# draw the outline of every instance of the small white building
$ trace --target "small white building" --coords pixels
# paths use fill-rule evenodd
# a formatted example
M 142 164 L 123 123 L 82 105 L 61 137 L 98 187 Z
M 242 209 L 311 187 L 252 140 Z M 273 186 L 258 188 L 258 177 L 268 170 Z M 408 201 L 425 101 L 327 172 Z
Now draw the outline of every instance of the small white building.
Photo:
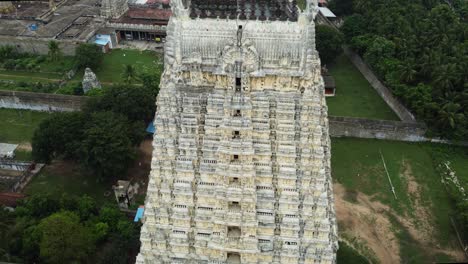
M 14 144 L 0 143 L 0 158 L 14 158 L 15 154 L 15 151 L 18 146 L 17 144 Z
M 327 18 L 331 21 L 334 21 L 332 20 L 336 19 L 336 15 L 329 9 L 326 7 L 319 7 L 319 11 L 323 16 Z

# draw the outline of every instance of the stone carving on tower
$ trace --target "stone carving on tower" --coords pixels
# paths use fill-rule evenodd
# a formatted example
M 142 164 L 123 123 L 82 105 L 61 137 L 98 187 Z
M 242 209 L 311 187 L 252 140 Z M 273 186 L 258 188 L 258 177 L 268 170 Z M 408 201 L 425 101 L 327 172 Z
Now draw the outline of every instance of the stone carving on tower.
M 161 81 L 154 124 L 157 129 L 153 142 L 154 149 L 141 235 L 141 248 L 136 263 L 335 263 L 338 244 L 330 168 L 330 145 L 326 104 L 318 54 L 315 48 L 315 31 L 313 19 L 316 13 L 316 0 L 308 0 L 306 10 L 302 12 L 296 6 L 295 0 L 189 0 L 172 0 L 174 14 L 168 23 L 165 50 L 165 68 Z

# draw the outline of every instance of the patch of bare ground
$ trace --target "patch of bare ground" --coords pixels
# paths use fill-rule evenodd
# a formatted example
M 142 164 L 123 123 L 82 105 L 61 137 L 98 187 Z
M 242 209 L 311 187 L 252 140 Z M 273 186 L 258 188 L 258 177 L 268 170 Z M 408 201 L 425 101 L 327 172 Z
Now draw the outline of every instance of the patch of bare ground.
M 350 202 L 345 199 L 346 191 L 345 187 L 338 183 L 334 183 L 335 205 L 340 230 L 350 236 L 366 243 L 367 247 L 371 249 L 381 263 L 386 264 L 398 263 L 400 261 L 399 244 L 397 238 L 392 230 L 392 225 L 390 221 L 386 216 L 385 212 L 389 211 L 389 207 L 378 202 L 371 202 L 370 197 L 358 192 L 356 194 L 355 202 Z
M 127 173 L 127 179 L 134 183 L 138 183 L 140 187 L 138 190 L 138 194 L 145 194 L 147 187 L 151 165 L 152 154 L 153 148 L 152 143 L 152 139 L 145 139 L 140 145 L 137 151 L 137 158 L 133 164 L 129 169 Z
M 31 151 L 32 151 L 32 147 L 30 143 L 28 142 L 24 142 L 20 144 L 19 144 L 17 148 L 18 150 Z
M 434 220 L 431 215 L 431 208 L 424 205 L 421 196 L 422 188 L 416 180 L 413 174 L 411 166 L 407 161 L 403 161 L 403 168 L 401 176 L 404 177 L 407 183 L 407 188 L 412 204 L 414 217 L 401 217 L 397 216 L 398 221 L 405 227 L 413 238 L 420 243 L 421 247 L 429 251 L 427 252 L 443 253 L 452 257 L 459 261 L 466 260 L 463 252 L 457 249 L 443 248 L 435 240 Z
M 397 215 L 389 206 L 383 204 L 378 201 L 373 201 L 371 197 L 357 191 L 353 191 L 353 198 L 351 202 L 347 199 L 349 195 L 349 191 L 342 185 L 338 183 L 334 183 L 335 204 L 339 228 L 343 233 L 365 243 L 368 248 L 373 251 L 380 263 L 400 263 L 400 244 L 394 232 L 395 228 L 390 220 L 389 215 L 393 216 L 409 233 L 420 245 L 428 254 L 443 253 L 452 257 L 459 261 L 464 261 L 465 259 L 463 252 L 457 249 L 443 248 L 435 241 L 433 220 L 429 208 L 422 203 L 421 196 L 422 187 L 418 183 L 413 176 L 410 164 L 404 161 L 403 165 L 402 176 L 406 179 L 408 191 L 412 201 L 413 213 L 413 217 Z

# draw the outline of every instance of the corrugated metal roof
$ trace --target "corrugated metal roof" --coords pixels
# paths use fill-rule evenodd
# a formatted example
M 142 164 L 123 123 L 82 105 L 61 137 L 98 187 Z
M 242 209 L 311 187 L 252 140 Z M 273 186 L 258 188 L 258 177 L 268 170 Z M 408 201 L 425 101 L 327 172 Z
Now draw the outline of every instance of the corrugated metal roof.
M 17 144 L 14 144 L 0 143 L 0 158 L 6 157 L 7 158 L 11 158 L 14 156 L 14 152 L 18 146 Z
M 329 9 L 325 7 L 319 7 L 319 10 L 322 14 L 323 15 L 326 17 L 329 17 L 336 18 L 336 15 Z

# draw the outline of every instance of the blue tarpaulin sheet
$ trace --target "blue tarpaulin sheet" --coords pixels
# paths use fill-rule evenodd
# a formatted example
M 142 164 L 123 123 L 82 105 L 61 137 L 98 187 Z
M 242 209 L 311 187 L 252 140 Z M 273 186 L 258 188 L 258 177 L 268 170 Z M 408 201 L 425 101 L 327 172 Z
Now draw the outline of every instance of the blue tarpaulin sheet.
M 98 45 L 105 46 L 109 41 L 106 39 L 102 39 L 98 38 L 93 42 Z
M 156 131 L 156 129 L 153 123 L 154 122 L 150 122 L 150 123 L 147 128 L 146 131 L 149 133 L 154 134 Z
M 138 222 L 143 216 L 144 211 L 144 207 L 139 207 L 137 210 L 137 212 L 134 219 L 134 222 Z

